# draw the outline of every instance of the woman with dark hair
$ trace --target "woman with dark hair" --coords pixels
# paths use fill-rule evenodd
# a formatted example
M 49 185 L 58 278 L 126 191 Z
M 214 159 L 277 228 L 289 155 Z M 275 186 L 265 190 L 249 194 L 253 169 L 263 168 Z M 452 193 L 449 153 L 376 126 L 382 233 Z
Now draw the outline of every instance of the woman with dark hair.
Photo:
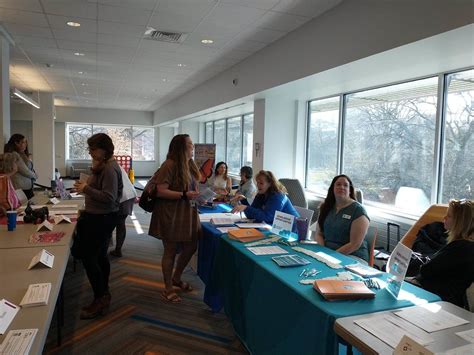
M 22 189 L 28 199 L 31 199 L 34 195 L 33 189 L 34 181 L 38 178 L 33 168 L 33 163 L 30 158 L 30 154 L 28 150 L 28 143 L 26 137 L 20 134 L 14 134 L 5 145 L 4 149 L 4 153 L 10 153 L 14 154 L 17 167 L 17 171 L 10 178 L 15 189 Z
M 369 219 L 365 208 L 355 200 L 355 191 L 351 180 L 345 175 L 339 175 L 334 177 L 328 190 L 327 197 L 321 205 L 317 226 L 317 230 L 316 239 L 319 244 L 347 255 L 352 255 L 366 261 L 369 260 L 368 244 L 365 238 L 369 225 Z
M 425 289 L 438 295 L 444 300 L 463 307 L 466 290 L 474 281 L 474 201 L 470 200 L 451 200 L 444 220 L 444 226 L 448 233 L 448 243 L 432 256 L 432 260 L 421 266 L 419 274 L 415 278 L 415 284 L 421 285 Z
M 268 224 L 272 224 L 276 210 L 282 212 L 298 217 L 299 215 L 286 195 L 286 189 L 275 177 L 271 171 L 266 171 L 262 170 L 256 175 L 257 187 L 257 194 L 250 207 L 244 199 L 241 205 L 235 206 L 232 211 L 233 213 L 244 212 L 247 218 L 253 219 L 259 222 L 264 222 Z
M 162 270 L 165 286 L 162 296 L 165 301 L 176 303 L 182 301 L 172 286 L 178 287 L 181 291 L 190 292 L 193 288 L 181 278 L 183 272 L 197 248 L 197 243 L 201 233 L 201 227 L 197 208 L 191 201 L 199 196 L 197 188 L 200 177 L 199 169 L 192 159 L 194 147 L 191 137 L 185 133 L 174 136 L 170 144 L 167 158 L 153 177 L 156 184 L 158 201 L 155 205 L 150 222 L 149 235 L 162 240 L 164 251 L 162 259 Z M 180 253 L 175 263 L 178 247 L 180 247 Z
M 241 180 L 240 181 L 238 190 L 236 192 L 235 196 L 231 199 L 230 203 L 236 203 L 242 200 L 246 199 L 249 205 L 252 203 L 254 198 L 257 191 L 256 187 L 252 180 L 253 174 L 253 169 L 249 166 L 243 166 L 240 170 L 240 176 Z
M 227 195 L 230 193 L 232 186 L 231 178 L 227 176 L 228 170 L 228 165 L 224 162 L 220 162 L 216 165 L 214 177 L 211 180 L 211 184 L 212 188 L 217 194 L 222 195 Z
M 75 190 L 85 195 L 85 209 L 78 219 L 76 231 L 80 238 L 81 248 L 80 255 L 94 294 L 94 300 L 90 305 L 83 308 L 80 315 L 81 319 L 89 319 L 94 318 L 107 312 L 111 301 L 111 295 L 109 291 L 109 285 L 110 265 L 107 252 L 111 234 L 117 223 L 117 218 L 123 186 L 121 170 L 113 156 L 114 146 L 110 137 L 103 133 L 93 134 L 87 141 L 89 152 L 92 158 L 92 173 L 87 182 L 77 180 L 74 185 Z

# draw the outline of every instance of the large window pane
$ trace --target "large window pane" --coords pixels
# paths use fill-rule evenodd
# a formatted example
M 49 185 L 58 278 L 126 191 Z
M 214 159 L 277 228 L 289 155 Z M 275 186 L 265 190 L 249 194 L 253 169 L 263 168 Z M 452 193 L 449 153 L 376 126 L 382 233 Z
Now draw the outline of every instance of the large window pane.
M 344 133 L 344 172 L 352 178 L 355 185 L 362 190 L 366 201 L 378 202 L 408 213 L 419 214 L 430 205 L 434 151 L 437 96 L 437 77 L 347 95 L 346 117 Z
M 205 125 L 205 143 L 210 144 L 214 143 L 213 140 L 213 122 L 206 122 Z
M 132 159 L 136 161 L 147 161 L 154 160 L 154 134 L 155 128 L 146 128 L 132 127 L 133 139 L 133 152 Z
M 253 121 L 254 115 L 250 114 L 243 117 L 243 132 L 242 163 L 245 166 L 252 166 L 252 161 L 253 155 L 252 157 L 253 147 Z
M 216 163 L 217 163 L 221 161 L 225 161 L 226 138 L 225 129 L 225 120 L 214 121 L 214 142 L 216 145 Z
M 115 148 L 113 153 L 116 155 L 131 155 L 131 127 L 108 126 L 104 126 L 94 125 L 94 134 L 99 133 L 104 133 L 108 135 L 112 140 Z
M 228 168 L 230 173 L 237 174 L 239 173 L 241 165 L 242 138 L 241 133 L 241 127 L 242 121 L 240 115 L 239 117 L 231 118 L 227 120 L 227 162 Z
M 442 201 L 446 202 L 451 198 L 463 198 L 474 199 L 474 118 L 473 113 L 474 91 L 474 69 L 460 73 L 452 74 L 447 77 L 447 95 L 445 135 L 444 169 L 443 180 Z
M 88 149 L 87 140 L 92 134 L 92 125 L 83 125 L 67 124 L 68 134 L 68 159 L 75 160 L 82 160 L 80 159 L 91 160 L 90 156 L 88 153 Z
M 337 171 L 337 153 L 339 110 L 339 97 L 329 98 L 310 102 L 309 113 L 307 167 L 307 188 L 325 194 L 331 182 Z

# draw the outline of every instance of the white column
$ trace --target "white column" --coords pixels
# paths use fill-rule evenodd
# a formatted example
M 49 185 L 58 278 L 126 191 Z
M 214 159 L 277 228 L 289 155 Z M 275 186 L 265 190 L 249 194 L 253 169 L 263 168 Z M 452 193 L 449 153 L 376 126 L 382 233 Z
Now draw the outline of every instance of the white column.
M 39 93 L 40 109 L 33 110 L 33 147 L 30 148 L 33 155 L 34 168 L 38 176 L 37 184 L 38 183 L 42 185 L 49 186 L 54 177 L 55 163 L 55 149 L 54 144 L 55 135 L 54 114 L 54 99 L 52 93 Z
M 252 165 L 254 172 L 255 176 L 260 170 L 264 169 L 264 149 L 265 127 L 265 99 L 259 99 L 254 101 L 254 111 L 253 142 L 253 146 Z
M 9 73 L 10 51 L 9 47 L 10 43 L 7 39 L 0 35 L 0 67 L 0 112 L 1 116 L 0 123 L 0 145 L 2 153 L 3 151 L 3 146 L 8 140 L 10 136 L 10 104 L 9 81 Z

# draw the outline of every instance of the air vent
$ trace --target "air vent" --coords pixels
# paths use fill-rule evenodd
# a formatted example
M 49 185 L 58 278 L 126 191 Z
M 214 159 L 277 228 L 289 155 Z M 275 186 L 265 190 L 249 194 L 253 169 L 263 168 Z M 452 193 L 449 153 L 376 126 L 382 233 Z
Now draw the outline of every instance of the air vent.
M 148 27 L 144 35 L 144 39 L 174 43 L 181 43 L 186 39 L 187 35 L 188 34 L 182 33 L 169 32 L 157 30 L 151 27 Z

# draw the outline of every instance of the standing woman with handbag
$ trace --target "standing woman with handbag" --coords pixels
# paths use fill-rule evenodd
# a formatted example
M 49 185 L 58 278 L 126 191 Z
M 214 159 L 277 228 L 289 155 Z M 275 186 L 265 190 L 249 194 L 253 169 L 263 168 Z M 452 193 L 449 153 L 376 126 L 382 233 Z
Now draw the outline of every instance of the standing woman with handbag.
M 87 141 L 89 152 L 92 158 L 92 174 L 86 182 L 76 181 L 74 185 L 75 190 L 85 195 L 85 210 L 81 214 L 78 220 L 76 230 L 80 243 L 79 250 L 76 250 L 75 256 L 81 258 L 94 294 L 94 299 L 91 304 L 83 308 L 80 315 L 80 319 L 92 319 L 107 312 L 111 301 L 111 296 L 109 289 L 110 264 L 107 253 L 111 234 L 116 225 L 123 185 L 120 167 L 113 157 L 114 146 L 110 137 L 103 133 L 93 134 Z
M 13 134 L 7 143 L 4 148 L 4 153 L 11 153 L 15 155 L 15 160 L 17 163 L 17 171 L 10 178 L 15 189 L 22 189 L 28 199 L 31 199 L 34 195 L 33 189 L 34 181 L 38 178 L 33 168 L 33 163 L 30 158 L 30 154 L 28 150 L 28 143 L 26 137 L 20 134 Z
M 176 303 L 182 300 L 175 292 L 173 286 L 177 287 L 186 292 L 192 291 L 192 287 L 186 282 L 181 280 L 182 273 L 197 248 L 197 243 L 201 233 L 201 227 L 197 209 L 190 201 L 199 196 L 195 182 L 200 180 L 199 170 L 192 158 L 194 147 L 192 140 L 187 134 L 175 135 L 170 144 L 167 159 L 153 177 L 155 183 L 158 198 L 153 210 L 148 234 L 162 240 L 164 249 L 162 260 L 162 269 L 165 286 L 162 296 L 165 301 Z M 176 266 L 174 269 L 178 245 L 181 250 L 176 262 Z

